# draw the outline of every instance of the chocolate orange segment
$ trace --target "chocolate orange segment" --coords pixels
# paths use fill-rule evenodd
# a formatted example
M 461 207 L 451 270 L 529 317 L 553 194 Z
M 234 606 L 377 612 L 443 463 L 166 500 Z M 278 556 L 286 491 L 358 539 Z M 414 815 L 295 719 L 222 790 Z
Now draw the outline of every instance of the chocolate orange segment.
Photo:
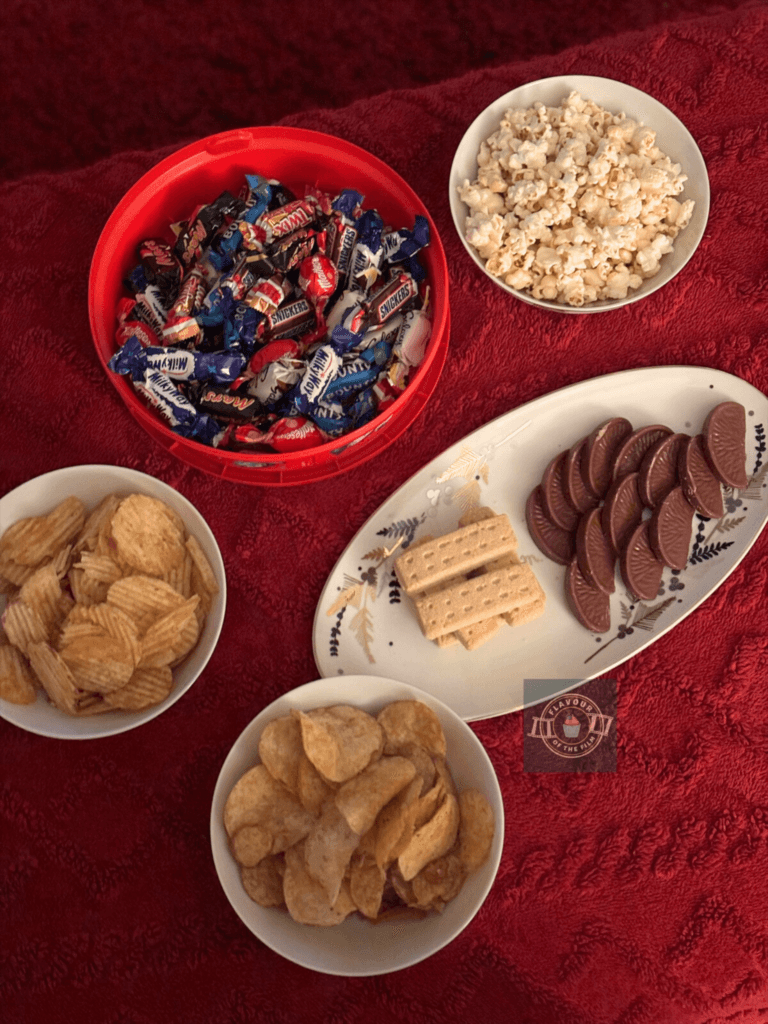
M 615 591 L 615 555 L 611 544 L 604 532 L 601 520 L 602 508 L 595 508 L 582 515 L 576 533 L 576 553 L 579 569 L 588 582 L 602 591 L 609 594 Z
M 567 450 L 560 453 L 551 460 L 544 472 L 541 482 L 543 509 L 548 518 L 556 525 L 569 532 L 576 529 L 580 515 L 571 504 L 566 496 L 564 488 L 564 467 L 568 454 Z
M 683 433 L 675 433 L 660 439 L 653 444 L 644 457 L 639 470 L 638 488 L 641 499 L 646 507 L 654 509 L 678 483 L 678 462 L 680 447 L 690 436 Z
M 669 427 L 659 424 L 654 424 L 637 429 L 622 443 L 615 453 L 611 476 L 614 481 L 630 473 L 638 471 L 645 455 L 656 441 L 673 433 Z
M 641 521 L 643 513 L 643 503 L 640 497 L 638 487 L 638 472 L 627 475 L 616 481 L 609 490 L 602 509 L 602 523 L 604 531 L 616 554 L 620 555 L 632 533 Z
M 588 489 L 585 482 L 582 469 L 588 438 L 585 437 L 567 452 L 563 472 L 565 494 L 569 502 L 580 514 L 598 505 L 600 499 Z
M 681 485 L 686 498 L 696 511 L 709 518 L 721 518 L 724 514 L 724 506 L 720 481 L 715 475 L 709 465 L 704 454 L 704 444 L 702 435 L 693 436 L 681 447 L 678 468 Z
M 746 470 L 746 410 L 741 404 L 734 402 L 723 402 L 712 409 L 706 419 L 702 430 L 704 454 L 711 468 L 719 480 L 727 486 L 743 490 L 749 485 Z
M 622 577 L 628 589 L 637 599 L 648 601 L 657 596 L 662 577 L 664 565 L 655 555 L 650 545 L 649 534 L 650 525 L 648 520 L 644 520 L 632 533 L 620 559 L 620 568 Z
M 537 486 L 530 494 L 526 504 L 526 521 L 531 538 L 542 553 L 555 562 L 566 566 L 574 555 L 575 549 L 575 533 L 566 531 L 550 521 L 544 510 L 541 487 Z
M 694 512 L 693 508 L 685 498 L 682 487 L 678 486 L 672 489 L 656 509 L 650 521 L 649 536 L 651 547 L 657 557 L 666 565 L 674 569 L 682 570 L 687 564 Z
M 583 457 L 582 470 L 585 482 L 589 490 L 600 498 L 604 497 L 611 485 L 613 463 L 617 450 L 632 433 L 632 426 L 629 420 L 622 417 L 614 417 L 598 425 L 587 438 L 586 450 Z
M 575 555 L 568 564 L 565 574 L 565 594 L 568 605 L 579 622 L 587 629 L 593 632 L 604 633 L 610 628 L 610 600 L 607 593 L 591 584 L 581 572 L 578 565 L 578 560 Z

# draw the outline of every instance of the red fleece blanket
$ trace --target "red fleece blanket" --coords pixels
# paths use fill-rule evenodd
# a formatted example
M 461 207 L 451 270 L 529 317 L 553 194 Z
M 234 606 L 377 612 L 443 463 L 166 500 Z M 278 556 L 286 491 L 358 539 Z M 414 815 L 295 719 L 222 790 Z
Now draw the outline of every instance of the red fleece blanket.
M 768 9 L 752 6 L 668 25 L 357 102 L 341 109 L 291 114 L 284 123 L 333 133 L 371 151 L 394 167 L 424 200 L 444 241 L 450 272 L 452 329 L 446 366 L 429 405 L 410 432 L 369 463 L 344 476 L 298 488 L 259 489 L 216 479 L 175 460 L 142 431 L 106 380 L 89 335 L 87 273 L 99 233 L 120 196 L 167 150 L 121 152 L 87 169 L 23 177 L 0 188 L 3 258 L 0 495 L 50 469 L 82 463 L 112 463 L 138 469 L 170 483 L 199 507 L 219 540 L 228 576 L 228 608 L 220 642 L 202 678 L 171 710 L 139 729 L 108 739 L 79 743 L 40 738 L 0 720 L 3 777 L 0 791 L 3 1018 L 15 1024 L 46 1021 L 121 1024 L 325 1020 L 345 1022 L 502 1021 L 584 1024 L 697 1024 L 768 1020 L 768 530 L 714 595 L 678 626 L 610 674 L 618 684 L 618 761 L 616 773 L 524 773 L 522 712 L 473 724 L 500 778 L 506 811 L 505 846 L 496 882 L 476 919 L 452 944 L 416 967 L 380 978 L 348 980 L 309 972 L 273 954 L 242 926 L 218 885 L 209 847 L 208 820 L 214 783 L 229 748 L 248 722 L 275 697 L 318 676 L 312 653 L 312 618 L 326 578 L 354 533 L 392 492 L 447 445 L 499 414 L 565 385 L 633 367 L 685 364 L 718 368 L 768 391 L 768 132 Z M 605 315 L 573 317 L 537 310 L 502 293 L 473 267 L 452 227 L 446 185 L 453 153 L 468 123 L 493 98 L 526 81 L 566 72 L 620 78 L 658 98 L 683 120 L 703 151 L 713 200 L 705 238 L 683 273 L 651 298 Z

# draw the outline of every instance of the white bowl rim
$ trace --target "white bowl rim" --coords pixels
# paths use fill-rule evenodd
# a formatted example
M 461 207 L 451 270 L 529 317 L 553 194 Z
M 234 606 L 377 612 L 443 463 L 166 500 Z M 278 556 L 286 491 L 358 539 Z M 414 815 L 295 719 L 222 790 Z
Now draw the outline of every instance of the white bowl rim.
M 101 739 L 127 732 L 156 718 L 179 700 L 200 677 L 214 653 L 225 618 L 227 593 L 226 574 L 220 550 L 214 534 L 204 517 L 191 501 L 168 483 L 141 471 L 113 464 L 79 464 L 51 470 L 24 482 L 0 497 L 0 536 L 15 521 L 28 515 L 36 515 L 51 509 L 68 494 L 77 494 L 77 488 L 65 490 L 67 480 L 75 480 L 84 473 L 114 478 L 114 485 L 102 493 L 123 490 L 127 494 L 137 491 L 172 501 L 190 529 L 187 520 L 194 521 L 194 533 L 210 560 L 221 589 L 215 600 L 204 630 L 205 643 L 194 649 L 188 657 L 192 663 L 200 662 L 192 678 L 180 684 L 176 680 L 171 695 L 158 704 L 142 711 L 121 711 L 83 718 L 69 716 L 48 704 L 43 695 L 39 695 L 36 704 L 17 705 L 0 699 L 0 718 L 26 731 L 42 737 L 67 740 Z M 52 494 L 50 502 L 31 499 L 31 508 L 5 523 L 3 514 L 10 498 L 25 501 L 25 491 L 33 496 L 37 490 Z M 35 712 L 45 711 L 45 719 L 61 722 L 61 728 L 47 726 L 35 720 Z M 174 671 L 187 665 L 186 659 Z
M 449 203 L 455 229 L 466 251 L 475 264 L 495 285 L 521 301 L 552 312 L 572 314 L 598 313 L 618 309 L 647 297 L 661 288 L 681 272 L 696 252 L 708 222 L 711 199 L 708 172 L 701 150 L 687 127 L 670 109 L 653 96 L 627 83 L 606 77 L 574 74 L 548 77 L 523 83 L 494 100 L 478 113 L 464 133 L 454 155 L 449 174 Z M 550 300 L 536 299 L 525 291 L 515 289 L 488 273 L 481 258 L 465 239 L 462 225 L 467 213 L 467 206 L 458 198 L 457 189 L 465 176 L 459 173 L 459 165 L 465 163 L 463 152 L 487 119 L 495 115 L 497 127 L 503 114 L 509 107 L 523 104 L 513 98 L 530 91 L 554 88 L 557 83 L 564 96 L 572 90 L 579 91 L 583 97 L 619 111 L 624 110 L 623 104 L 611 104 L 591 95 L 589 90 L 612 87 L 621 90 L 623 96 L 633 98 L 636 102 L 649 105 L 674 127 L 680 138 L 691 148 L 695 167 L 689 165 L 682 168 L 690 179 L 695 172 L 704 194 L 698 198 L 691 221 L 684 230 L 691 244 L 689 252 L 672 273 L 665 275 L 663 269 L 655 277 L 645 280 L 642 286 L 622 299 L 600 300 L 577 308 Z M 644 120 L 647 127 L 657 130 L 657 124 Z M 528 107 L 536 101 L 536 96 L 524 102 Z M 671 159 L 676 159 L 668 151 L 669 147 L 663 149 Z M 488 135 L 496 129 L 492 126 Z
M 471 728 L 446 704 L 416 687 L 394 679 L 376 676 L 355 675 L 316 679 L 287 692 L 262 709 L 242 731 L 228 752 L 217 777 L 211 807 L 210 830 L 212 856 L 219 881 L 235 913 L 254 936 L 276 953 L 298 965 L 320 973 L 351 977 L 382 975 L 412 966 L 431 956 L 454 940 L 471 922 L 482 907 L 497 875 L 504 843 L 504 802 L 496 772 L 485 748 Z M 253 915 L 279 914 L 280 929 L 305 937 L 328 936 L 335 938 L 351 926 L 356 936 L 383 934 L 388 924 L 371 924 L 355 914 L 337 927 L 315 929 L 293 922 L 284 909 L 259 907 L 246 896 L 240 880 L 239 870 L 231 854 L 223 824 L 224 803 L 233 784 L 247 768 L 259 761 L 257 750 L 258 737 L 267 722 L 293 708 L 307 709 L 345 703 L 374 711 L 397 699 L 420 699 L 439 714 L 449 742 L 448 764 L 455 771 L 456 750 L 452 764 L 449 733 L 454 731 L 464 737 L 473 758 L 473 768 L 492 789 L 485 794 L 494 809 L 495 829 L 491 852 L 485 864 L 467 879 L 462 890 L 440 915 L 433 915 L 420 921 L 391 922 L 406 952 L 396 961 L 386 966 L 353 966 L 331 963 L 313 964 L 273 937 L 262 934 L 253 922 Z M 423 925 L 438 922 L 461 905 L 462 896 L 473 906 L 460 920 L 448 926 L 445 934 L 422 952 L 408 954 L 407 938 L 425 931 Z M 355 691 L 367 690 L 369 695 L 355 698 Z M 242 912 L 245 906 L 252 914 Z M 359 950 L 359 940 L 354 949 Z

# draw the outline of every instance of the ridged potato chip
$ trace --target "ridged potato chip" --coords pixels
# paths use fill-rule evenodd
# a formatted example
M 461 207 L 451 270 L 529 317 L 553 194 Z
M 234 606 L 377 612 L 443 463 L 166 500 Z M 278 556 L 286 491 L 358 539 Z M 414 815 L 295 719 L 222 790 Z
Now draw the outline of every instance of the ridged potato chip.
M 21 705 L 35 703 L 37 696 L 34 677 L 26 661 L 18 650 L 12 645 L 5 643 L 0 643 L 0 697 L 12 703 Z
M 85 519 L 85 509 L 81 500 L 74 495 L 65 499 L 46 516 L 31 517 L 17 521 L 8 529 L 0 540 L 0 553 L 6 554 L 19 565 L 37 567 L 44 561 L 53 557 L 59 549 L 74 539 L 82 527 Z
M 51 648 L 46 642 L 29 645 L 29 660 L 32 668 L 52 703 L 61 710 L 73 714 L 77 713 L 78 701 L 82 694 L 77 687 L 71 672 L 58 653 Z
M 10 643 L 28 657 L 30 645 L 43 642 L 48 638 L 48 630 L 36 611 L 23 601 L 15 600 L 6 606 L 2 619 L 3 627 Z
M 101 554 L 109 555 L 107 540 L 111 535 L 110 529 L 113 516 L 119 506 L 121 499 L 115 494 L 108 494 L 98 504 L 87 516 L 83 526 L 73 543 L 74 551 L 78 554 L 84 551 L 96 552 L 97 548 L 101 548 Z
M 119 689 L 103 693 L 104 700 L 113 708 L 132 711 L 141 710 L 158 704 L 169 696 L 173 685 L 173 676 L 169 667 L 158 668 L 137 668 L 132 674 L 126 684 Z
M 61 602 L 62 590 L 59 575 L 53 562 L 49 562 L 35 570 L 19 591 L 18 598 L 37 613 L 47 632 L 50 633 L 61 617 Z
M 69 669 L 77 687 L 82 690 L 99 692 L 105 694 L 125 686 L 132 676 L 136 666 L 130 645 L 118 637 L 114 637 L 101 630 L 98 634 L 78 637 L 60 650 L 59 655 Z
M 117 553 L 120 560 L 142 573 L 161 576 L 182 561 L 185 548 L 183 531 L 179 526 L 179 521 L 161 501 L 144 494 L 132 494 L 121 502 L 111 521 L 111 533 L 117 547 Z
M 106 602 L 126 613 L 136 624 L 140 634 L 144 633 L 149 626 L 185 602 L 185 598 L 164 580 L 141 574 L 126 576 L 112 584 L 106 596 Z
M 172 665 L 183 659 L 196 643 L 199 635 L 199 626 L 195 611 L 200 599 L 195 595 L 149 626 L 141 639 L 141 655 L 139 663 L 142 667 L 159 667 L 163 665 Z
M 212 568 L 195 539 L 187 534 L 182 518 L 163 501 L 142 494 L 108 495 L 87 515 L 81 499 L 71 495 L 46 515 L 18 520 L 0 538 L 0 594 L 9 595 L 4 616 L 8 642 L 25 666 L 24 656 L 30 655 L 32 686 L 38 681 L 54 705 L 70 714 L 90 715 L 112 710 L 139 710 L 165 700 L 173 687 L 173 667 L 183 661 L 197 643 L 218 587 Z M 6 680 L 6 691 L 17 698 L 31 693 L 19 683 L 14 667 L 13 681 Z

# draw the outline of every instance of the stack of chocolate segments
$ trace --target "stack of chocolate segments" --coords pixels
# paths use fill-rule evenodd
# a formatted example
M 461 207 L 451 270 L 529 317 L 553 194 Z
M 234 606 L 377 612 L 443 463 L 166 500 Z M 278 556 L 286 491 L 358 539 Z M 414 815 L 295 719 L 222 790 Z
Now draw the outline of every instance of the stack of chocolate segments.
M 687 563 L 694 513 L 713 519 L 724 515 L 722 485 L 739 490 L 747 487 L 745 438 L 746 416 L 743 405 L 725 401 L 711 410 L 699 435 L 677 433 L 661 423 L 636 428 L 624 417 L 611 417 L 549 462 L 537 487 L 530 493 L 526 506 L 527 525 L 534 542 L 547 557 L 566 567 L 565 592 L 570 609 L 585 628 L 601 634 L 610 628 L 610 596 L 615 590 L 615 570 L 618 563 L 622 580 L 634 599 L 648 601 L 657 596 L 665 566 L 681 571 Z

